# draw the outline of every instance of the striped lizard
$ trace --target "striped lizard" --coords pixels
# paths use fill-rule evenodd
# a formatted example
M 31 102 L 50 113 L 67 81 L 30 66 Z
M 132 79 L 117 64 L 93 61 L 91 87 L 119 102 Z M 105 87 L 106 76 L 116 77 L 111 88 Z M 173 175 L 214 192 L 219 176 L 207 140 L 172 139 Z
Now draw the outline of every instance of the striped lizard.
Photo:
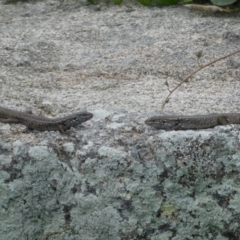
M 80 124 L 92 118 L 93 114 L 86 111 L 78 112 L 72 114 L 64 117 L 58 118 L 48 118 L 27 113 L 10 109 L 2 107 L 0 107 L 0 122 L 7 123 L 18 123 L 26 125 L 29 129 L 33 129 L 41 131 L 60 131 L 61 133 L 65 133 L 66 131 L 72 127 L 75 127 Z
M 203 129 L 212 128 L 218 125 L 239 124 L 240 124 L 240 113 L 224 113 L 222 114 L 213 114 L 197 115 L 189 116 L 185 115 L 175 116 L 169 115 L 155 116 L 151 117 L 145 121 L 146 124 L 150 126 L 154 127 L 158 129 L 169 130 L 178 130 L 199 129 Z

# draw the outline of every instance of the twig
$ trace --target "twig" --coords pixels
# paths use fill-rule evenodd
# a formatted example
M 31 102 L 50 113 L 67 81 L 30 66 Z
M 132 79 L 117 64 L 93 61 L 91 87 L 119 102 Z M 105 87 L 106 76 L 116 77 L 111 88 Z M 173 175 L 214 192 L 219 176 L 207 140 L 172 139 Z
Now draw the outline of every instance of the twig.
M 162 105 L 161 111 L 163 112 L 163 109 L 165 105 L 169 100 L 169 99 L 173 92 L 177 91 L 175 90 L 177 89 L 185 82 L 191 77 L 198 72 L 204 68 L 208 66 L 212 65 L 212 64 L 224 59 L 240 52 L 240 49 L 232 53 L 217 59 L 200 67 L 200 68 L 196 70 L 189 75 L 178 84 L 177 85 L 173 90 L 171 90 L 167 97 L 165 99 Z
M 65 232 L 71 229 L 72 228 L 68 227 L 62 230 L 63 231 L 58 231 L 50 233 L 45 237 L 44 238 L 43 240 L 49 240 L 49 239 L 51 236 L 60 234 Z

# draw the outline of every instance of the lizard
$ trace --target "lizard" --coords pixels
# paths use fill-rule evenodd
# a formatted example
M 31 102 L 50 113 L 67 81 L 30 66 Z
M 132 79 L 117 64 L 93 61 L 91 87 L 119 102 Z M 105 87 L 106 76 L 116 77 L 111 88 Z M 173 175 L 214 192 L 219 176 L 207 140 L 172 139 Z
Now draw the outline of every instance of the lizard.
M 195 115 L 191 116 L 185 115 L 179 115 L 181 116 L 173 115 L 169 115 L 155 116 L 151 117 L 145 121 L 145 124 L 154 127 L 158 129 L 169 130 L 174 130 L 203 129 L 212 128 L 218 125 L 239 124 L 240 124 L 240 113 L 224 113 L 222 114 L 215 114 Z
M 64 117 L 58 118 L 49 118 L 19 111 L 6 108 L 0 106 L 0 122 L 7 123 L 18 123 L 26 125 L 29 129 L 33 130 L 46 131 L 58 131 L 62 133 L 66 133 L 66 130 L 70 129 L 71 127 L 75 127 L 80 124 L 86 121 L 87 121 L 93 117 L 93 114 L 86 111 L 78 112 L 69 115 Z

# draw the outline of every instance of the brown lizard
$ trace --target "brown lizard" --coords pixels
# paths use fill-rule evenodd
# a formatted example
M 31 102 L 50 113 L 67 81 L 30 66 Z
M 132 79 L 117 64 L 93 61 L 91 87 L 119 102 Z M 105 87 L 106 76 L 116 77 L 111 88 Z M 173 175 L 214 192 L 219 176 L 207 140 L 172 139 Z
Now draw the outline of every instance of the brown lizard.
M 75 113 L 64 117 L 58 118 L 47 118 L 42 116 L 38 116 L 31 114 L 6 108 L 2 107 L 0 107 L 0 122 L 7 123 L 18 123 L 26 125 L 29 129 L 33 129 L 41 131 L 60 131 L 61 133 L 65 133 L 66 131 L 72 127 L 75 127 L 80 124 L 92 118 L 93 114 L 86 111 L 78 112 Z
M 155 116 L 151 117 L 145 121 L 146 124 L 150 126 L 154 127 L 158 129 L 169 130 L 178 130 L 199 129 L 203 129 L 212 128 L 218 125 L 236 124 L 240 124 L 240 113 L 224 113 L 222 114 L 215 114 L 197 115 L 189 116 L 185 115 L 175 116 L 169 116 L 165 115 L 161 116 Z

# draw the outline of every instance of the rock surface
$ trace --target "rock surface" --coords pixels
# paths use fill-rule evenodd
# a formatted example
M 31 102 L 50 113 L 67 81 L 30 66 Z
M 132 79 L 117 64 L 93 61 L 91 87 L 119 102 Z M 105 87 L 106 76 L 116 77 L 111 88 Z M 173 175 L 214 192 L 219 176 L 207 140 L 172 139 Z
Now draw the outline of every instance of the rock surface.
M 69 240 L 73 239 L 90 240 L 155 240 L 216 239 L 220 240 L 239 239 L 240 151 L 239 126 L 223 126 L 201 131 L 157 131 L 143 124 L 147 117 L 160 112 L 161 104 L 168 92 L 167 81 L 172 89 L 180 78 L 197 68 L 197 60 L 194 53 L 203 49 L 204 56 L 199 60 L 202 64 L 234 51 L 238 48 L 240 39 L 239 14 L 208 14 L 191 11 L 181 7 L 147 8 L 129 2 L 119 7 L 105 3 L 90 5 L 83 1 L 51 1 L 11 4 L 0 3 L 0 75 L 1 105 L 20 110 L 32 110 L 36 114 L 42 114 L 53 117 L 84 109 L 94 113 L 94 118 L 64 135 L 57 132 L 24 132 L 25 127 L 21 125 L 0 123 L 0 239 Z M 211 112 L 239 112 L 240 59 L 239 54 L 202 71 L 175 93 L 166 107 L 166 112 L 174 112 L 178 114 L 193 114 Z
M 217 127 L 211 130 L 193 131 L 175 131 L 167 132 L 141 128 L 133 123 L 127 123 L 116 129 L 108 128 L 104 120 L 94 122 L 95 128 L 84 128 L 72 131 L 70 136 L 63 136 L 59 133 L 47 132 L 34 134 L 38 141 L 31 140 L 26 143 L 26 136 L 33 133 L 26 133 L 18 136 L 18 140 L 14 141 L 2 137 L 0 144 L 1 153 L 0 158 L 0 178 L 1 224 L 0 229 L 1 239 L 43 239 L 51 234 L 56 233 L 52 239 L 151 239 L 236 239 L 240 236 L 238 220 L 240 206 L 239 202 L 240 188 L 240 142 L 239 135 L 240 127 L 235 126 Z

